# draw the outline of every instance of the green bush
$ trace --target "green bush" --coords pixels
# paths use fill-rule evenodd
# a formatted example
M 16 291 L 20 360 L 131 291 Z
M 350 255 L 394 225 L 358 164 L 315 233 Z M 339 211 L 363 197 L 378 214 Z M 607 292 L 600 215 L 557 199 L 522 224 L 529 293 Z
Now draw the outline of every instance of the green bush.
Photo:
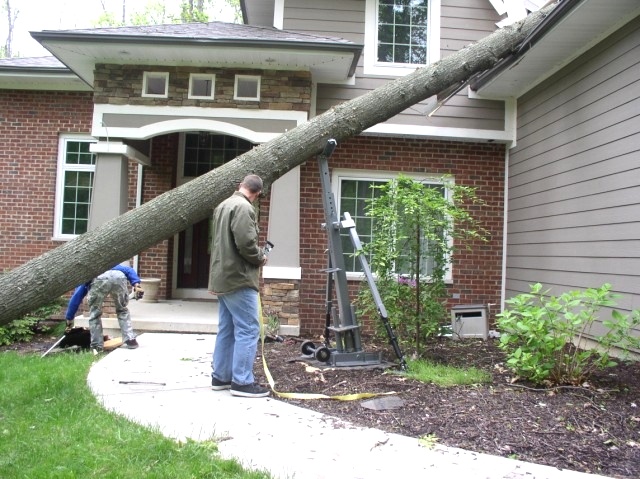
M 399 342 L 417 355 L 422 355 L 424 346 L 431 337 L 435 336 L 448 321 L 446 305 L 448 295 L 445 279 L 450 262 L 457 252 L 454 248 L 454 241 L 469 250 L 472 241 L 486 241 L 487 233 L 472 216 L 473 209 L 484 203 L 476 196 L 474 188 L 456 185 L 444 176 L 437 184 L 430 184 L 410 178 L 401 174 L 394 180 L 374 188 L 373 198 L 366 203 L 366 217 L 371 218 L 372 240 L 363 246 L 363 252 L 371 261 L 371 269 L 376 278 L 376 287 L 387 312 L 391 328 L 398 333 Z M 373 285 L 362 285 L 357 302 L 360 314 L 376 317 L 378 308 L 370 291 Z M 377 322 L 377 335 L 386 335 L 386 328 Z
M 46 305 L 39 308 L 19 319 L 12 321 L 6 325 L 0 327 L 0 345 L 7 345 L 19 342 L 29 342 L 37 330 L 41 332 L 47 332 L 47 327 L 40 324 L 41 321 L 49 319 L 54 314 L 59 313 L 65 302 L 64 298 L 59 298 Z
M 543 291 L 541 284 L 531 285 L 531 292 L 521 294 L 507 301 L 508 309 L 497 315 L 497 324 L 500 331 L 500 348 L 508 353 L 507 366 L 521 378 L 540 384 L 580 384 L 597 370 L 616 365 L 611 356 L 612 349 L 619 349 L 623 356 L 628 355 L 629 349 L 640 347 L 640 338 L 632 336 L 633 328 L 640 323 L 640 311 L 636 310 L 630 316 L 612 309 L 611 320 L 602 321 L 606 333 L 598 335 L 591 330 L 601 308 L 615 306 L 614 299 L 620 296 L 611 293 L 611 284 L 605 284 L 596 289 L 590 288 L 583 291 L 568 291 L 556 297 L 549 295 L 549 290 Z M 597 347 L 590 349 L 576 348 L 587 338 L 597 341 Z

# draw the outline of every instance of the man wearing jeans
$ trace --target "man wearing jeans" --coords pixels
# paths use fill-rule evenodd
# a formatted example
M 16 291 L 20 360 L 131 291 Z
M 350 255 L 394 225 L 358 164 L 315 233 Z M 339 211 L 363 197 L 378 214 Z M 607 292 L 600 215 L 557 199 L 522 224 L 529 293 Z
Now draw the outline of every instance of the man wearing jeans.
M 245 397 L 264 397 L 269 395 L 269 390 L 255 383 L 253 372 L 259 337 L 259 294 L 259 270 L 266 262 L 266 256 L 258 241 L 259 231 L 253 204 L 262 191 L 263 185 L 261 178 L 256 175 L 247 175 L 235 193 L 216 208 L 213 215 L 213 228 L 210 269 L 209 292 L 217 295 L 219 304 L 219 316 L 218 331 L 212 361 L 212 390 L 230 389 L 231 395 Z
M 109 296 L 113 299 L 120 328 L 124 347 L 130 349 L 135 349 L 139 346 L 133 328 L 128 307 L 129 295 L 127 282 L 133 286 L 137 294 L 141 294 L 140 279 L 134 269 L 128 266 L 119 264 L 90 281 L 79 286 L 75 290 L 71 298 L 65 315 L 68 329 L 72 327 L 75 315 L 84 298 L 88 295 L 88 302 L 90 310 L 89 325 L 91 341 L 89 346 L 97 353 L 102 352 L 104 347 L 103 325 L 101 320 L 103 302 Z

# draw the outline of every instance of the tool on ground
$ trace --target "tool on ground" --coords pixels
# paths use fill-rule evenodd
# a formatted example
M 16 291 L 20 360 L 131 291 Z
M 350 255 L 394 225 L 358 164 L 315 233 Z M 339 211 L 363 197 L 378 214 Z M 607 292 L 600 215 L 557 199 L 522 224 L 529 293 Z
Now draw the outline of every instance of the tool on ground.
M 318 156 L 325 220 L 323 227 L 327 231 L 329 245 L 326 290 L 325 345 L 317 347 L 310 341 L 305 341 L 302 345 L 302 354 L 314 356 L 318 361 L 338 366 L 352 366 L 373 365 L 382 363 L 381 353 L 365 352 L 362 347 L 360 329 L 356 319 L 355 308 L 350 302 L 340 228 L 347 229 L 364 274 L 391 344 L 403 370 L 406 370 L 406 363 L 393 330 L 389 322 L 387 312 L 379 294 L 372 274 L 355 228 L 355 223 L 348 212 L 343 213 L 343 221 L 339 220 L 334 198 L 331 188 L 328 160 L 338 144 L 335 139 L 329 139 L 322 153 Z M 330 336 L 332 332 L 335 337 L 335 348 L 330 347 Z M 333 305 L 333 289 L 335 289 L 338 308 Z
M 133 384 L 148 385 L 155 385 L 166 386 L 166 383 L 164 382 L 141 381 L 125 381 L 121 380 L 120 379 L 119 384 L 129 385 Z
M 77 346 L 84 349 L 90 348 L 90 333 L 88 329 L 80 327 L 69 327 L 69 321 L 67 321 L 67 327 L 64 333 L 41 357 L 44 357 L 57 347 L 61 348 L 66 348 L 72 346 Z
M 66 335 L 66 334 L 62 336 L 47 350 L 47 351 L 41 355 L 41 358 L 45 357 L 48 354 L 55 348 L 65 339 Z

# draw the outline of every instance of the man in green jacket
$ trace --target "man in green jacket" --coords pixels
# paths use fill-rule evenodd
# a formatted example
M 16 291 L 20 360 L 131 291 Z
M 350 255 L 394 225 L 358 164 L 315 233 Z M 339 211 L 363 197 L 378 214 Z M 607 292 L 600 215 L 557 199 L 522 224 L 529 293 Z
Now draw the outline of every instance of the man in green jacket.
M 212 390 L 230 389 L 231 395 L 246 397 L 264 397 L 269 395 L 269 390 L 255 383 L 253 372 L 259 337 L 259 268 L 266 263 L 266 256 L 263 249 L 259 246 L 259 231 L 253 202 L 259 197 L 264 184 L 258 175 L 247 175 L 235 193 L 223 202 L 214 210 L 209 287 L 210 293 L 218 295 L 219 315 L 218 331 L 212 361 Z

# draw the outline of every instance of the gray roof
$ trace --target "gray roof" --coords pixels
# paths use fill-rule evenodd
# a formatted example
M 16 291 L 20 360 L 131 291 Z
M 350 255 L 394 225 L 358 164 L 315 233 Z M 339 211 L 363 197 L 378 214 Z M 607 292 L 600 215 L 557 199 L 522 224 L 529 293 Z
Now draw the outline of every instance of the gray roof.
M 285 31 L 270 27 L 218 22 L 174 24 L 64 30 L 47 30 L 30 33 L 33 37 L 89 86 L 93 85 L 94 66 L 99 63 L 195 67 L 204 65 L 231 68 L 301 70 L 310 71 L 317 82 L 347 82 L 354 74 L 363 46 L 342 38 L 299 32 Z
M 356 45 L 342 38 L 281 30 L 271 27 L 256 26 L 221 22 L 210 22 L 208 23 L 194 23 L 172 24 L 83 29 L 63 30 L 44 30 L 40 32 L 31 32 L 32 36 L 37 40 L 48 38 L 66 38 L 75 37 L 87 40 L 104 41 L 128 39 L 143 41 L 169 41 L 173 42 L 181 40 L 194 41 L 220 41 L 237 43 L 244 42 L 268 42 L 306 44 L 344 45 Z
M 62 71 L 69 71 L 67 67 L 56 58 L 52 56 L 48 56 L 44 57 L 36 57 L 14 58 L 4 58 L 0 59 L 0 70 L 15 69 L 32 69 L 30 70 L 44 69 L 49 70 L 54 69 L 58 69 Z

